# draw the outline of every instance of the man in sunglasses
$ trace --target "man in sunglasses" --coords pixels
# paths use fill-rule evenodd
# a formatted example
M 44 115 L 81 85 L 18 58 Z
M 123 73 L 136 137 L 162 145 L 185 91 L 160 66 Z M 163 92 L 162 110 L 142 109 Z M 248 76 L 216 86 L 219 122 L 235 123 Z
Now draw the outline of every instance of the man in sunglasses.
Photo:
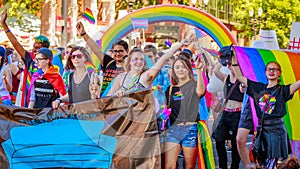
M 113 47 L 113 52 L 112 56 L 110 56 L 106 54 L 104 54 L 96 42 L 87 34 L 83 25 L 80 21 L 76 26 L 79 34 L 83 37 L 87 44 L 96 55 L 99 59 L 102 66 L 102 69 L 104 73 L 101 91 L 101 96 L 106 96 L 104 95 L 108 92 L 107 89 L 113 79 L 119 74 L 124 72 L 126 70 L 124 69 L 125 63 L 125 58 L 127 57 L 128 51 L 128 44 L 125 40 L 120 40 L 114 43 L 112 49 Z
M 31 76 L 36 68 L 35 64 L 33 60 L 35 57 L 35 55 L 39 49 L 43 47 L 48 48 L 49 48 L 50 44 L 48 38 L 42 35 L 39 35 L 39 36 L 35 38 L 35 42 L 34 42 L 32 51 L 30 52 L 25 50 L 23 46 L 20 44 L 15 36 L 11 31 L 8 26 L 6 22 L 7 16 L 7 10 L 5 9 L 2 13 L 1 19 L 1 23 L 4 30 L 7 36 L 14 48 L 19 54 L 24 62 L 26 68 L 24 71 L 23 86 L 22 90 L 25 96 L 21 98 L 26 98 L 29 87 L 29 86 L 24 85 L 26 84 L 26 79 Z M 27 107 L 28 105 L 29 100 L 26 101 L 22 99 L 22 101 L 21 105 Z

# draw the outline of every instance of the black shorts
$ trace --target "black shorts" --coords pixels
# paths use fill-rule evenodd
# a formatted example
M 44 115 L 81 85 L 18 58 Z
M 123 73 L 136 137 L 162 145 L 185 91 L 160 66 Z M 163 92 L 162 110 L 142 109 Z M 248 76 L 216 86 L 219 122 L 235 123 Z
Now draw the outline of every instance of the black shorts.
M 250 134 L 253 134 L 254 132 L 254 127 L 252 113 L 250 104 L 249 99 L 246 104 L 241 113 L 241 117 L 239 123 L 238 128 L 244 128 L 250 130 Z

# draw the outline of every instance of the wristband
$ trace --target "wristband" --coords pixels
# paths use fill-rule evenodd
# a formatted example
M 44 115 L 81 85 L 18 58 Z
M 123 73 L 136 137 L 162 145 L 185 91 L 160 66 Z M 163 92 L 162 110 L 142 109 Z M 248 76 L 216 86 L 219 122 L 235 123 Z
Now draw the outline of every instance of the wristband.
M 79 35 L 83 36 L 86 35 L 86 32 L 85 32 Z
M 237 64 L 232 64 L 232 66 L 240 66 Z
M 11 30 L 9 29 L 4 32 L 7 33 L 11 32 Z
M 55 99 L 60 101 L 60 103 L 62 103 L 62 99 L 60 98 Z

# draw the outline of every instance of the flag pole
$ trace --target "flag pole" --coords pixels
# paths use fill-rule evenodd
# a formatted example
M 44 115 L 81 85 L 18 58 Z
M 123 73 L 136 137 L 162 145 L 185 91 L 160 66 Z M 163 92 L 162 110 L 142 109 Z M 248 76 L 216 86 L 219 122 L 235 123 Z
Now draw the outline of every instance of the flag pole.
M 143 37 L 144 47 L 146 45 L 145 34 L 145 29 L 143 27 Z

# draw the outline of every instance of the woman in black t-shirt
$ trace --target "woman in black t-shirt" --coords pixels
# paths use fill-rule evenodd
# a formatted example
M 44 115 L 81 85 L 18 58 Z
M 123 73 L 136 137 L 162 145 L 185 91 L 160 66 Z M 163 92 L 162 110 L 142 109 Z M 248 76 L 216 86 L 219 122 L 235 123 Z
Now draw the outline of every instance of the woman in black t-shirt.
M 259 163 L 270 168 L 275 168 L 279 158 L 286 159 L 289 153 L 289 144 L 287 132 L 285 126 L 283 122 L 283 116 L 286 115 L 286 102 L 292 98 L 294 93 L 295 92 L 300 89 L 300 80 L 299 80 L 292 84 L 284 85 L 279 85 L 279 77 L 282 73 L 280 64 L 276 62 L 269 62 L 266 66 L 265 73 L 268 80 L 268 84 L 264 84 L 260 82 L 255 82 L 248 79 L 243 76 L 237 62 L 236 56 L 233 56 L 232 64 L 236 64 L 235 68 L 236 76 L 242 83 L 246 85 L 247 89 L 247 94 L 254 99 L 254 103 L 257 116 L 259 120 L 257 128 L 257 131 L 260 131 L 261 126 L 260 126 L 263 116 L 263 127 L 260 134 L 261 134 L 264 145 L 266 149 L 266 155 L 265 160 L 261 160 Z
M 197 147 L 198 143 L 198 139 L 197 121 L 199 121 L 199 101 L 200 97 L 204 95 L 205 89 L 202 74 L 203 62 L 198 62 L 197 66 L 198 80 L 196 81 L 194 77 L 190 61 L 183 57 L 179 57 L 173 62 L 172 71 L 172 85 L 167 88 L 166 93 L 167 103 L 171 109 L 171 113 L 169 118 L 171 126 L 167 129 L 166 134 L 165 142 L 162 150 L 163 154 L 163 160 L 164 168 L 176 168 L 177 159 L 180 152 L 181 146 L 183 151 L 184 157 L 184 162 L 185 168 L 195 168 L 196 160 L 198 152 L 198 148 Z

